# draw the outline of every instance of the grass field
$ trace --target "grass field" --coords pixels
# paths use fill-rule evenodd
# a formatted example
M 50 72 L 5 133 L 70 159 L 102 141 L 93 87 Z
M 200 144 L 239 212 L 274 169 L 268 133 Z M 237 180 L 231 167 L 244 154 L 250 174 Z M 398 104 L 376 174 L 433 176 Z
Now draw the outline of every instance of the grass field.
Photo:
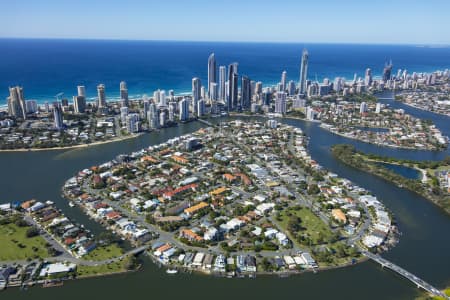
M 77 267 L 77 275 L 78 277 L 82 277 L 98 275 L 103 275 L 112 274 L 120 272 L 126 271 L 125 262 L 127 260 L 121 260 L 123 261 L 119 261 L 112 263 L 103 265 L 93 266 L 81 266 L 81 265 Z
M 0 226 L 0 261 L 26 260 L 28 258 L 32 259 L 37 258 L 44 258 L 49 256 L 46 247 L 46 241 L 40 236 L 29 238 L 26 237 L 26 232 L 29 227 L 19 227 L 16 225 L 12 223 Z
M 99 261 L 110 259 L 112 258 L 121 256 L 123 254 L 123 250 L 116 244 L 111 244 L 103 248 L 102 246 L 95 249 L 91 252 L 83 257 L 84 260 Z
M 280 213 L 281 220 L 279 223 L 282 228 L 287 231 L 288 224 L 289 220 L 289 214 L 295 215 L 301 219 L 301 227 L 304 229 L 297 232 L 301 235 L 307 234 L 313 244 L 320 244 L 329 240 L 333 235 L 331 230 L 328 225 L 323 222 L 320 218 L 313 214 L 310 210 L 306 208 L 299 209 L 301 210 L 289 209 L 285 210 Z M 294 242 L 298 243 L 299 242 L 294 239 Z

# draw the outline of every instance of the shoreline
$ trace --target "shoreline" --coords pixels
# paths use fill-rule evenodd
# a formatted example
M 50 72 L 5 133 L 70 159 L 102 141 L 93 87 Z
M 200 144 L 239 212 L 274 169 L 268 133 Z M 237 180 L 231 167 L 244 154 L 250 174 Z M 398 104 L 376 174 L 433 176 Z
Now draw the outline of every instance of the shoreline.
M 5 152 L 33 152 L 44 151 L 67 150 L 92 147 L 101 145 L 111 143 L 123 141 L 136 138 L 149 132 L 141 132 L 128 136 L 122 137 L 104 141 L 98 141 L 93 143 L 85 144 L 81 144 L 70 146 L 48 147 L 50 148 L 29 148 L 7 149 L 0 149 L 0 153 Z
M 403 104 L 416 109 L 427 112 L 432 113 L 437 115 L 442 116 L 450 117 L 450 112 L 447 114 L 441 113 L 434 111 L 429 110 L 415 105 L 414 104 L 405 102 L 401 100 L 394 100 Z

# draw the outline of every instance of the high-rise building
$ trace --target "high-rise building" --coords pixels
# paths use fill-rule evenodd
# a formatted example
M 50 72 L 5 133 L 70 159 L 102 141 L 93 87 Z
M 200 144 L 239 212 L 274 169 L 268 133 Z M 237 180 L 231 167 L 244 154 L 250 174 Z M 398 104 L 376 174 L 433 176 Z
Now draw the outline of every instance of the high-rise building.
M 210 100 L 215 101 L 219 100 L 218 91 L 218 84 L 214 82 L 212 83 L 211 83 Z
M 307 87 L 306 82 L 307 78 L 308 66 L 309 54 L 307 50 L 305 48 L 302 53 L 302 56 L 300 70 L 299 92 L 301 94 L 305 94 L 306 92 Z
M 125 81 L 121 81 L 120 84 L 120 94 L 121 104 L 122 108 L 124 106 L 128 107 L 129 105 L 128 91 L 127 86 Z
M 105 89 L 105 85 L 103 84 L 99 84 L 97 87 L 98 98 L 97 101 L 97 106 L 98 108 L 102 108 L 106 107 L 106 102 Z
M 382 80 L 385 82 L 389 81 L 391 79 L 392 67 L 393 69 L 392 60 L 389 64 L 385 64 L 385 66 L 383 70 Z
M 151 103 L 149 107 L 149 111 L 147 113 L 147 118 L 149 125 L 149 126 L 151 129 L 155 129 L 159 128 L 159 121 L 157 112 L 157 108 L 155 104 L 153 103 Z
M 128 111 L 128 107 L 122 107 L 120 108 L 120 112 L 121 122 L 123 126 L 126 122 L 126 118 L 128 114 L 129 110 Z
M 285 71 L 283 71 L 281 77 L 281 90 L 279 91 L 286 91 L 287 87 L 287 72 Z
M 165 126 L 167 122 L 166 118 L 166 114 L 165 110 L 163 110 L 160 112 L 159 119 L 159 123 L 161 127 L 164 127 Z
M 275 107 L 275 113 L 284 114 L 285 114 L 287 110 L 286 101 L 286 92 L 280 91 L 279 90 L 276 94 Z
M 126 118 L 126 126 L 128 133 L 133 134 L 131 133 L 136 133 L 140 131 L 140 121 L 139 114 L 135 113 L 130 113 L 132 114 L 128 114 Z
M 360 107 L 360 112 L 361 114 L 367 112 L 367 103 L 365 102 L 361 102 Z
M 204 99 L 200 99 L 197 104 L 197 116 L 200 117 L 201 117 L 205 115 L 205 101 Z
M 237 67 L 237 63 L 233 63 L 229 65 L 228 72 L 228 93 L 227 104 L 226 106 L 229 111 L 234 109 L 237 107 L 238 101 L 238 80 Z
M 262 83 L 263 82 L 259 81 L 255 83 L 255 87 L 254 92 L 255 94 L 260 95 L 262 92 Z
M 81 96 L 86 98 L 86 95 L 85 86 L 79 85 L 81 86 L 77 86 L 77 90 L 78 96 Z
M 196 77 L 192 79 L 192 109 L 194 113 L 195 114 L 196 114 L 197 106 L 198 101 L 201 99 L 201 80 L 197 77 Z
M 225 102 L 226 98 L 226 94 L 227 94 L 225 85 L 226 81 L 226 66 L 220 66 L 219 69 L 219 100 Z
M 165 90 L 159 90 L 159 100 L 158 107 L 165 107 L 167 106 Z
M 81 96 L 73 96 L 73 100 L 74 110 L 75 113 L 80 114 L 85 112 L 86 105 L 86 101 L 85 97 Z
M 242 108 L 243 110 L 247 110 L 251 108 L 251 100 L 252 96 L 251 83 L 250 79 L 246 76 L 242 76 L 241 83 L 241 102 Z
M 143 100 L 143 113 L 144 117 L 146 117 L 148 112 L 150 109 L 150 100 L 146 98 L 146 99 Z
M 364 79 L 365 86 L 370 87 L 372 84 L 372 72 L 370 68 L 367 68 L 365 74 L 365 81 Z
M 175 121 L 174 117 L 176 108 L 176 102 L 169 102 L 168 117 L 170 122 L 174 122 Z
M 333 90 L 337 92 L 335 93 L 338 93 L 343 89 L 344 85 L 344 80 L 340 77 L 336 77 L 333 84 Z
M 271 92 L 269 88 L 265 88 L 262 92 L 262 105 L 266 106 L 270 106 L 271 98 Z
M 31 114 L 34 113 L 38 111 L 38 105 L 36 100 L 26 100 L 26 112 Z
M 8 98 L 8 114 L 17 118 L 21 118 L 26 119 L 26 103 L 24 98 L 23 89 L 22 87 L 17 86 L 15 87 L 10 87 L 9 89 L 10 95 Z
M 183 98 L 179 103 L 179 120 L 182 121 L 187 121 L 189 118 L 189 101 L 185 98 Z
M 58 130 L 61 130 L 63 127 L 63 116 L 62 109 L 60 103 L 56 102 L 54 103 L 53 104 L 53 108 L 54 124 L 54 128 Z
M 213 53 L 209 56 L 208 61 L 208 97 L 211 97 L 211 91 L 212 89 L 211 84 L 217 82 L 216 77 L 216 63 L 215 54 Z
M 290 80 L 287 87 L 288 94 L 291 96 L 295 95 L 296 87 L 295 82 L 292 80 Z

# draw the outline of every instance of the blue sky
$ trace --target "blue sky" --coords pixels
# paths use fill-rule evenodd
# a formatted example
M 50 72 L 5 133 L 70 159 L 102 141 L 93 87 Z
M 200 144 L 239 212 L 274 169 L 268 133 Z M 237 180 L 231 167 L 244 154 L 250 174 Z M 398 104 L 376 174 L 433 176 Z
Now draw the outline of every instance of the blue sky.
M 425 1 L 405 0 L 312 0 L 308 1 L 298 0 L 217 0 L 120 0 L 0 0 L 0 37 L 130 39 L 218 41 L 246 41 L 375 43 L 450 44 L 450 19 L 448 15 L 450 8 L 450 0 L 429 0 Z

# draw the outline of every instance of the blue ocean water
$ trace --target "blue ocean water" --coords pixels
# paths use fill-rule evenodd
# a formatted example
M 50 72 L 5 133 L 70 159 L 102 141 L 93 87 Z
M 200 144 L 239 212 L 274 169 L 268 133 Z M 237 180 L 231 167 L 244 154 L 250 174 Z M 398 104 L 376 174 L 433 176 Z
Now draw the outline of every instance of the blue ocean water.
M 87 97 L 96 97 L 96 84 L 102 83 L 106 84 L 106 94 L 110 99 L 119 96 L 119 82 L 123 80 L 127 82 L 130 95 L 152 94 L 155 89 L 174 89 L 176 93 L 189 92 L 191 88 L 191 77 L 198 76 L 205 84 L 207 73 L 207 58 L 211 52 L 215 52 L 218 65 L 227 65 L 233 62 L 239 62 L 239 73 L 248 75 L 253 80 L 262 81 L 266 85 L 273 85 L 280 81 L 281 72 L 285 69 L 288 73 L 288 80 L 298 81 L 301 51 L 306 46 L 310 55 L 308 78 L 321 80 L 326 77 L 332 79 L 337 76 L 342 76 L 352 80 L 354 72 L 363 77 L 365 69 L 370 67 L 375 75 L 381 75 L 384 63 L 392 58 L 395 73 L 398 68 L 421 72 L 429 72 L 438 69 L 450 68 L 450 47 L 426 47 L 403 45 L 310 44 L 195 42 L 136 41 L 28 39 L 0 39 L 0 105 L 5 104 L 9 85 L 23 85 L 26 99 L 36 99 L 40 101 L 54 101 L 54 95 L 63 92 L 69 100 L 76 92 L 76 85 L 86 85 Z

